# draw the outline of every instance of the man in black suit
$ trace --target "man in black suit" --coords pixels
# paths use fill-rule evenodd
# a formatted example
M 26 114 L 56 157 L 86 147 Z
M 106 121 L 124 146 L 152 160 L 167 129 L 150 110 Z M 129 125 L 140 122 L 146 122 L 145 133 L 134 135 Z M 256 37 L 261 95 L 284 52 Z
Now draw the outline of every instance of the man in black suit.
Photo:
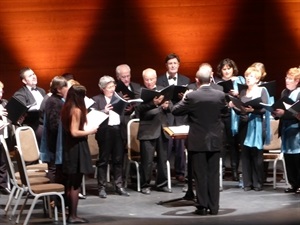
M 206 215 L 209 209 L 210 214 L 217 215 L 219 208 L 219 166 L 220 152 L 223 146 L 223 125 L 221 119 L 221 113 L 226 108 L 225 95 L 223 92 L 214 89 L 210 86 L 211 72 L 210 68 L 206 64 L 205 66 L 200 67 L 196 74 L 196 81 L 200 87 L 195 91 L 186 92 L 182 100 L 173 107 L 172 112 L 175 115 L 188 115 L 190 128 L 187 140 L 187 144 L 188 154 L 191 155 L 192 162 L 193 176 L 195 180 L 197 199 L 197 209 L 194 213 L 201 215 Z
M 157 81 L 157 85 L 164 87 L 171 85 L 179 85 L 177 86 L 187 85 L 190 83 L 190 79 L 184 75 L 177 73 L 180 65 L 180 60 L 179 56 L 174 53 L 170 53 L 172 54 L 167 55 L 165 59 L 165 64 L 167 69 L 166 73 L 158 77 Z M 181 182 L 185 181 L 186 159 L 184 151 L 185 150 L 184 139 L 169 139 L 168 156 L 168 160 L 170 160 L 173 149 L 175 154 L 175 163 L 174 167 L 177 180 Z M 170 126 L 177 126 L 186 124 L 185 117 L 183 116 L 174 116 L 170 113 L 168 116 L 168 121 Z M 179 93 L 179 96 L 172 100 L 173 105 L 179 101 L 174 99 L 181 99 L 184 93 Z
M 141 192 L 145 194 L 150 194 L 150 184 L 152 172 L 152 166 L 155 152 L 156 150 L 157 162 L 157 167 L 156 186 L 158 191 L 169 192 L 172 190 L 167 187 L 168 178 L 167 180 L 167 165 L 166 167 L 167 156 L 168 138 L 163 130 L 163 126 L 168 126 L 167 121 L 167 111 L 170 110 L 169 101 L 164 101 L 164 95 L 159 96 L 148 102 L 144 102 L 137 106 L 136 107 L 136 114 L 140 121 L 137 140 L 140 140 L 141 168 L 141 186 L 142 188 Z M 152 90 L 159 90 L 163 87 L 156 86 L 157 76 L 155 70 L 149 68 L 143 71 L 143 79 L 145 88 Z
M 33 128 L 37 139 L 38 144 L 39 146 L 42 134 L 42 128 L 43 130 L 40 108 L 43 99 L 46 94 L 45 90 L 37 86 L 38 81 L 36 75 L 32 69 L 28 67 L 26 67 L 20 70 L 20 78 L 23 84 L 25 85 L 16 92 L 15 91 L 14 97 L 18 99 L 25 105 L 30 107 L 26 114 L 22 123 L 23 125 L 27 125 Z
M 141 85 L 137 83 L 131 81 L 131 71 L 130 67 L 126 64 L 121 64 L 116 67 L 116 77 L 118 81 L 117 84 L 116 88 L 116 92 L 120 94 L 123 98 L 127 100 L 132 99 L 139 98 L 140 94 Z M 127 144 L 127 125 L 130 119 L 134 117 L 134 103 L 132 103 L 127 105 L 125 109 L 124 115 L 121 116 L 121 133 L 123 141 L 125 147 Z

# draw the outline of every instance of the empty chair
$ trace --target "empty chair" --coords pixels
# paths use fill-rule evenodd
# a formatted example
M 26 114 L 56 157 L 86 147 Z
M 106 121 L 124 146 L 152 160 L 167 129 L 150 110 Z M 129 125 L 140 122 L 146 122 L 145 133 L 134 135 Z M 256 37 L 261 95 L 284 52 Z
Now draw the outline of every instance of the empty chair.
M 8 149 L 4 138 L 3 135 L 0 135 L 0 140 L 2 144 L 3 148 L 5 152 L 5 158 L 7 169 L 10 185 L 11 183 L 11 192 L 8 198 L 8 200 L 4 210 L 5 210 L 5 214 L 6 216 L 8 212 L 14 198 L 14 194 L 16 196 L 16 200 L 15 205 L 9 218 L 10 219 L 14 216 L 18 205 L 23 194 L 23 193 L 27 191 L 26 187 L 22 185 L 22 182 L 18 179 L 16 178 L 15 173 L 14 165 L 11 159 L 10 154 Z M 31 183 L 34 184 L 39 184 L 48 183 L 49 179 L 45 177 L 32 177 L 34 178 L 29 178 Z
M 20 172 L 22 187 L 27 189 L 27 195 L 23 205 L 22 206 L 20 210 L 20 212 L 17 218 L 16 223 L 18 223 L 23 210 L 25 206 L 29 196 L 30 196 L 34 197 L 29 210 L 27 213 L 25 220 L 23 224 L 26 225 L 28 224 L 30 217 L 38 199 L 42 197 L 49 197 L 54 195 L 59 197 L 61 201 L 61 205 L 62 213 L 63 224 L 66 225 L 65 205 L 64 200 L 62 194 L 64 194 L 64 186 L 61 184 L 54 183 L 40 184 L 33 185 L 29 179 L 22 151 L 20 151 L 17 146 L 16 149 L 15 154 L 16 158 L 19 172 Z M 58 219 L 57 212 L 57 207 L 55 204 L 55 221 L 59 220 Z
M 38 170 L 46 170 L 48 169 L 48 165 L 46 163 L 42 163 L 40 159 L 40 153 L 35 134 L 32 128 L 28 126 L 21 126 L 23 127 L 18 127 L 15 132 L 16 140 L 16 146 L 17 144 L 19 150 L 23 152 L 24 158 L 24 160 L 27 166 L 26 167 L 27 169 Z

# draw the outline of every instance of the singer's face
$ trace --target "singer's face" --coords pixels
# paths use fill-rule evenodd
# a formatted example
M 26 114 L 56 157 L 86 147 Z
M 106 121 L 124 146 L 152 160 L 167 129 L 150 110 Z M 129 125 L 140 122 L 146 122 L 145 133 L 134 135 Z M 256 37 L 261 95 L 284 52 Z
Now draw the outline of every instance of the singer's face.
M 231 77 L 233 76 L 233 68 L 231 67 L 228 66 L 230 65 L 224 65 L 222 69 L 222 77 L 224 80 L 228 80 L 232 78 Z
M 169 74 L 176 74 L 178 71 L 179 67 L 179 63 L 177 59 L 175 58 L 168 60 L 166 64 L 166 67 Z
M 287 75 L 285 78 L 286 87 L 288 90 L 292 90 L 296 89 L 299 83 L 299 79 L 295 79 L 291 76 Z
M 155 88 L 157 79 L 157 77 L 155 73 L 145 73 L 144 77 L 143 75 L 144 84 L 146 88 L 151 89 Z
M 114 82 L 110 82 L 110 84 L 109 82 L 103 90 L 104 95 L 109 98 L 112 97 L 115 91 L 115 88 L 116 86 Z

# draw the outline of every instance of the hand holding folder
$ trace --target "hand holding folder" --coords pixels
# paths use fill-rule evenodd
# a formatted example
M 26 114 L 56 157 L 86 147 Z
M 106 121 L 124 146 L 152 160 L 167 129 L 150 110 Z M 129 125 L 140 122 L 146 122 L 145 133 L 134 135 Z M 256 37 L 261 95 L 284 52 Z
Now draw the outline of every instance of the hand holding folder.
M 234 105 L 234 106 L 240 110 L 243 110 L 243 107 L 248 107 L 250 106 L 255 109 L 260 109 L 264 107 L 261 104 L 262 100 L 261 97 L 256 98 L 251 100 L 247 102 L 243 102 L 238 98 L 231 96 L 229 96 L 230 99 Z
M 144 102 L 148 102 L 152 100 L 156 97 L 163 95 L 164 97 L 163 101 L 165 101 L 172 100 L 173 96 L 174 89 L 174 85 L 170 85 L 158 91 L 156 90 L 152 90 L 144 88 L 141 89 L 141 98 L 143 101 Z

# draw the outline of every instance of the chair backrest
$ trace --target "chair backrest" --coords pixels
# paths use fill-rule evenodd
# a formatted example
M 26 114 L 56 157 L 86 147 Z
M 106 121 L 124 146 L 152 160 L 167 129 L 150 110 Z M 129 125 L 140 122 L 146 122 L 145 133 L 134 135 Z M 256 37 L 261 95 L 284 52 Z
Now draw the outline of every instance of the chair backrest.
M 128 158 L 131 160 L 134 155 L 139 155 L 140 149 L 140 143 L 137 137 L 139 126 L 139 119 L 132 119 L 128 122 L 127 127 L 127 135 L 128 153 Z
M 275 120 L 273 118 L 270 122 L 271 128 L 271 143 L 269 145 L 265 145 L 263 146 L 263 150 L 269 151 L 270 150 L 280 150 L 281 148 L 281 138 L 279 137 L 278 136 L 279 120 Z
M 23 127 L 18 127 L 16 130 L 16 135 L 15 133 L 16 139 L 16 143 L 19 150 L 23 152 L 24 161 L 27 162 L 32 162 L 39 161 L 40 159 L 40 154 L 39 149 L 36 138 L 35 134 L 32 128 L 28 126 L 21 126 Z
M 4 135 L 0 135 L 0 140 L 5 153 L 5 160 L 6 166 L 10 181 L 12 184 L 16 185 L 17 182 L 15 176 L 15 172 L 13 163 L 11 159 L 9 151 L 5 140 L 3 136 Z
M 90 152 L 92 158 L 98 158 L 99 153 L 99 149 L 98 144 L 95 138 L 95 134 L 90 134 L 92 135 L 88 135 L 88 141 L 87 139 L 88 143 Z
M 20 178 L 22 185 L 28 187 L 30 190 L 30 185 L 26 168 L 25 162 L 23 156 L 22 152 L 16 145 L 15 150 L 15 156 L 17 163 L 19 174 L 20 174 Z

